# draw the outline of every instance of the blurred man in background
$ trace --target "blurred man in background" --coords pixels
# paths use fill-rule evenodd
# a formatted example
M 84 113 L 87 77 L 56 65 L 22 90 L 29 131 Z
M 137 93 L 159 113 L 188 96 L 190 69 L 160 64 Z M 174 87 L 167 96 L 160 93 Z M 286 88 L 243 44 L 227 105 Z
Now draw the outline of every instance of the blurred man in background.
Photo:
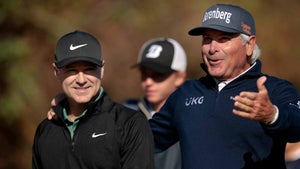
M 159 38 L 155 39 L 152 39 L 144 43 L 140 50 L 137 62 L 137 64 L 133 66 L 139 69 L 141 77 L 141 86 L 144 96 L 143 98 L 139 99 L 130 99 L 125 102 L 125 106 L 137 110 L 142 111 L 148 119 L 151 119 L 154 114 L 161 108 L 170 94 L 183 84 L 185 80 L 186 76 L 186 72 L 187 60 L 185 52 L 181 45 L 173 39 L 169 38 Z M 155 154 L 155 169 L 181 169 L 181 161 L 179 141 L 167 150 L 163 152 Z

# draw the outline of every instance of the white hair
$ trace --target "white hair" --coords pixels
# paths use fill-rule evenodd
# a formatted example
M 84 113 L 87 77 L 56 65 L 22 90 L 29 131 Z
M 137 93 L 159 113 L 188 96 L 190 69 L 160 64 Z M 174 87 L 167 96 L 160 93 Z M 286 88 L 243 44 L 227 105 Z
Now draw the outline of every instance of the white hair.
M 255 63 L 256 60 L 260 57 L 261 51 L 257 44 L 255 44 L 254 47 L 252 54 L 248 60 L 250 63 L 251 64 Z M 250 40 L 250 36 L 244 34 L 240 34 L 243 40 L 243 45 L 244 45 Z

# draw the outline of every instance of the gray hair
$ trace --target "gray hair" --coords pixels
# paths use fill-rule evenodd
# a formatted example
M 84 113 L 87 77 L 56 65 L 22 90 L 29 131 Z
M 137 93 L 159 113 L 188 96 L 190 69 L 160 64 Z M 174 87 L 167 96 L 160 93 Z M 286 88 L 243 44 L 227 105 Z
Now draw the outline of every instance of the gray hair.
M 251 56 L 248 60 L 250 64 L 256 63 L 254 62 L 260 57 L 261 51 L 257 44 L 255 44 L 254 47 L 254 49 Z M 250 36 L 244 34 L 240 34 L 243 40 L 243 45 L 244 45 L 250 40 Z

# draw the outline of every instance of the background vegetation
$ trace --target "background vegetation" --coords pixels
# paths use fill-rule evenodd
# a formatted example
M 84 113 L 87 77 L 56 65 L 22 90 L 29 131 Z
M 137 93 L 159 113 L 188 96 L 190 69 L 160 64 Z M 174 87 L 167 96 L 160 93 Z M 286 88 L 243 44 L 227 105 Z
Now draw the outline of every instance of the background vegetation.
M 141 97 L 138 72 L 129 67 L 135 63 L 139 49 L 146 40 L 157 37 L 170 37 L 179 41 L 186 50 L 188 57 L 188 79 L 198 78 L 205 73 L 198 67 L 201 61 L 200 52 L 200 37 L 192 37 L 187 35 L 187 31 L 192 27 L 200 25 L 202 14 L 209 6 L 215 3 L 230 3 L 242 6 L 251 12 L 256 20 L 258 43 L 262 50 L 263 72 L 289 80 L 300 89 L 299 69 L 300 61 L 300 51 L 298 41 L 300 37 L 300 4 L 298 0 L 283 1 L 279 0 L 268 1 L 254 0 L 249 1 L 235 0 L 228 1 L 204 0 L 125 0 L 79 0 L 75 1 L 61 0 L 23 0 L 2 0 L 0 4 L 0 69 L 1 73 L 0 84 L 0 103 L 1 107 L 0 114 L 0 169 L 31 169 L 31 149 L 34 132 L 39 122 L 44 119 L 49 108 L 50 100 L 61 90 L 53 76 L 51 65 L 53 61 L 55 44 L 59 37 L 73 30 L 82 30 L 94 34 L 101 42 L 104 58 L 106 62 L 105 69 L 105 77 L 103 81 L 104 88 L 113 99 L 121 103 L 128 97 Z

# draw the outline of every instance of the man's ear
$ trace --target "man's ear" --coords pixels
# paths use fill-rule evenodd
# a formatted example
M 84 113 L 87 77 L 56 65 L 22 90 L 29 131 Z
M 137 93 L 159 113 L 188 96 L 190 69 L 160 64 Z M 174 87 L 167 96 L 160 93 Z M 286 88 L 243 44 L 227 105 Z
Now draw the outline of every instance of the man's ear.
M 177 74 L 177 80 L 175 82 L 176 87 L 179 87 L 180 86 L 185 82 L 186 78 L 186 72 L 184 71 L 178 71 Z
M 255 36 L 251 36 L 249 40 L 246 44 L 246 52 L 247 56 L 252 56 L 254 48 L 256 41 L 256 37 Z
M 105 61 L 103 59 L 102 64 L 102 66 L 100 70 L 101 72 L 100 71 L 101 75 L 100 73 L 100 79 L 103 79 L 104 75 L 104 65 Z
M 56 67 L 55 63 L 52 63 L 53 70 L 54 72 L 54 76 L 57 77 L 58 77 L 59 71 L 60 70 Z

